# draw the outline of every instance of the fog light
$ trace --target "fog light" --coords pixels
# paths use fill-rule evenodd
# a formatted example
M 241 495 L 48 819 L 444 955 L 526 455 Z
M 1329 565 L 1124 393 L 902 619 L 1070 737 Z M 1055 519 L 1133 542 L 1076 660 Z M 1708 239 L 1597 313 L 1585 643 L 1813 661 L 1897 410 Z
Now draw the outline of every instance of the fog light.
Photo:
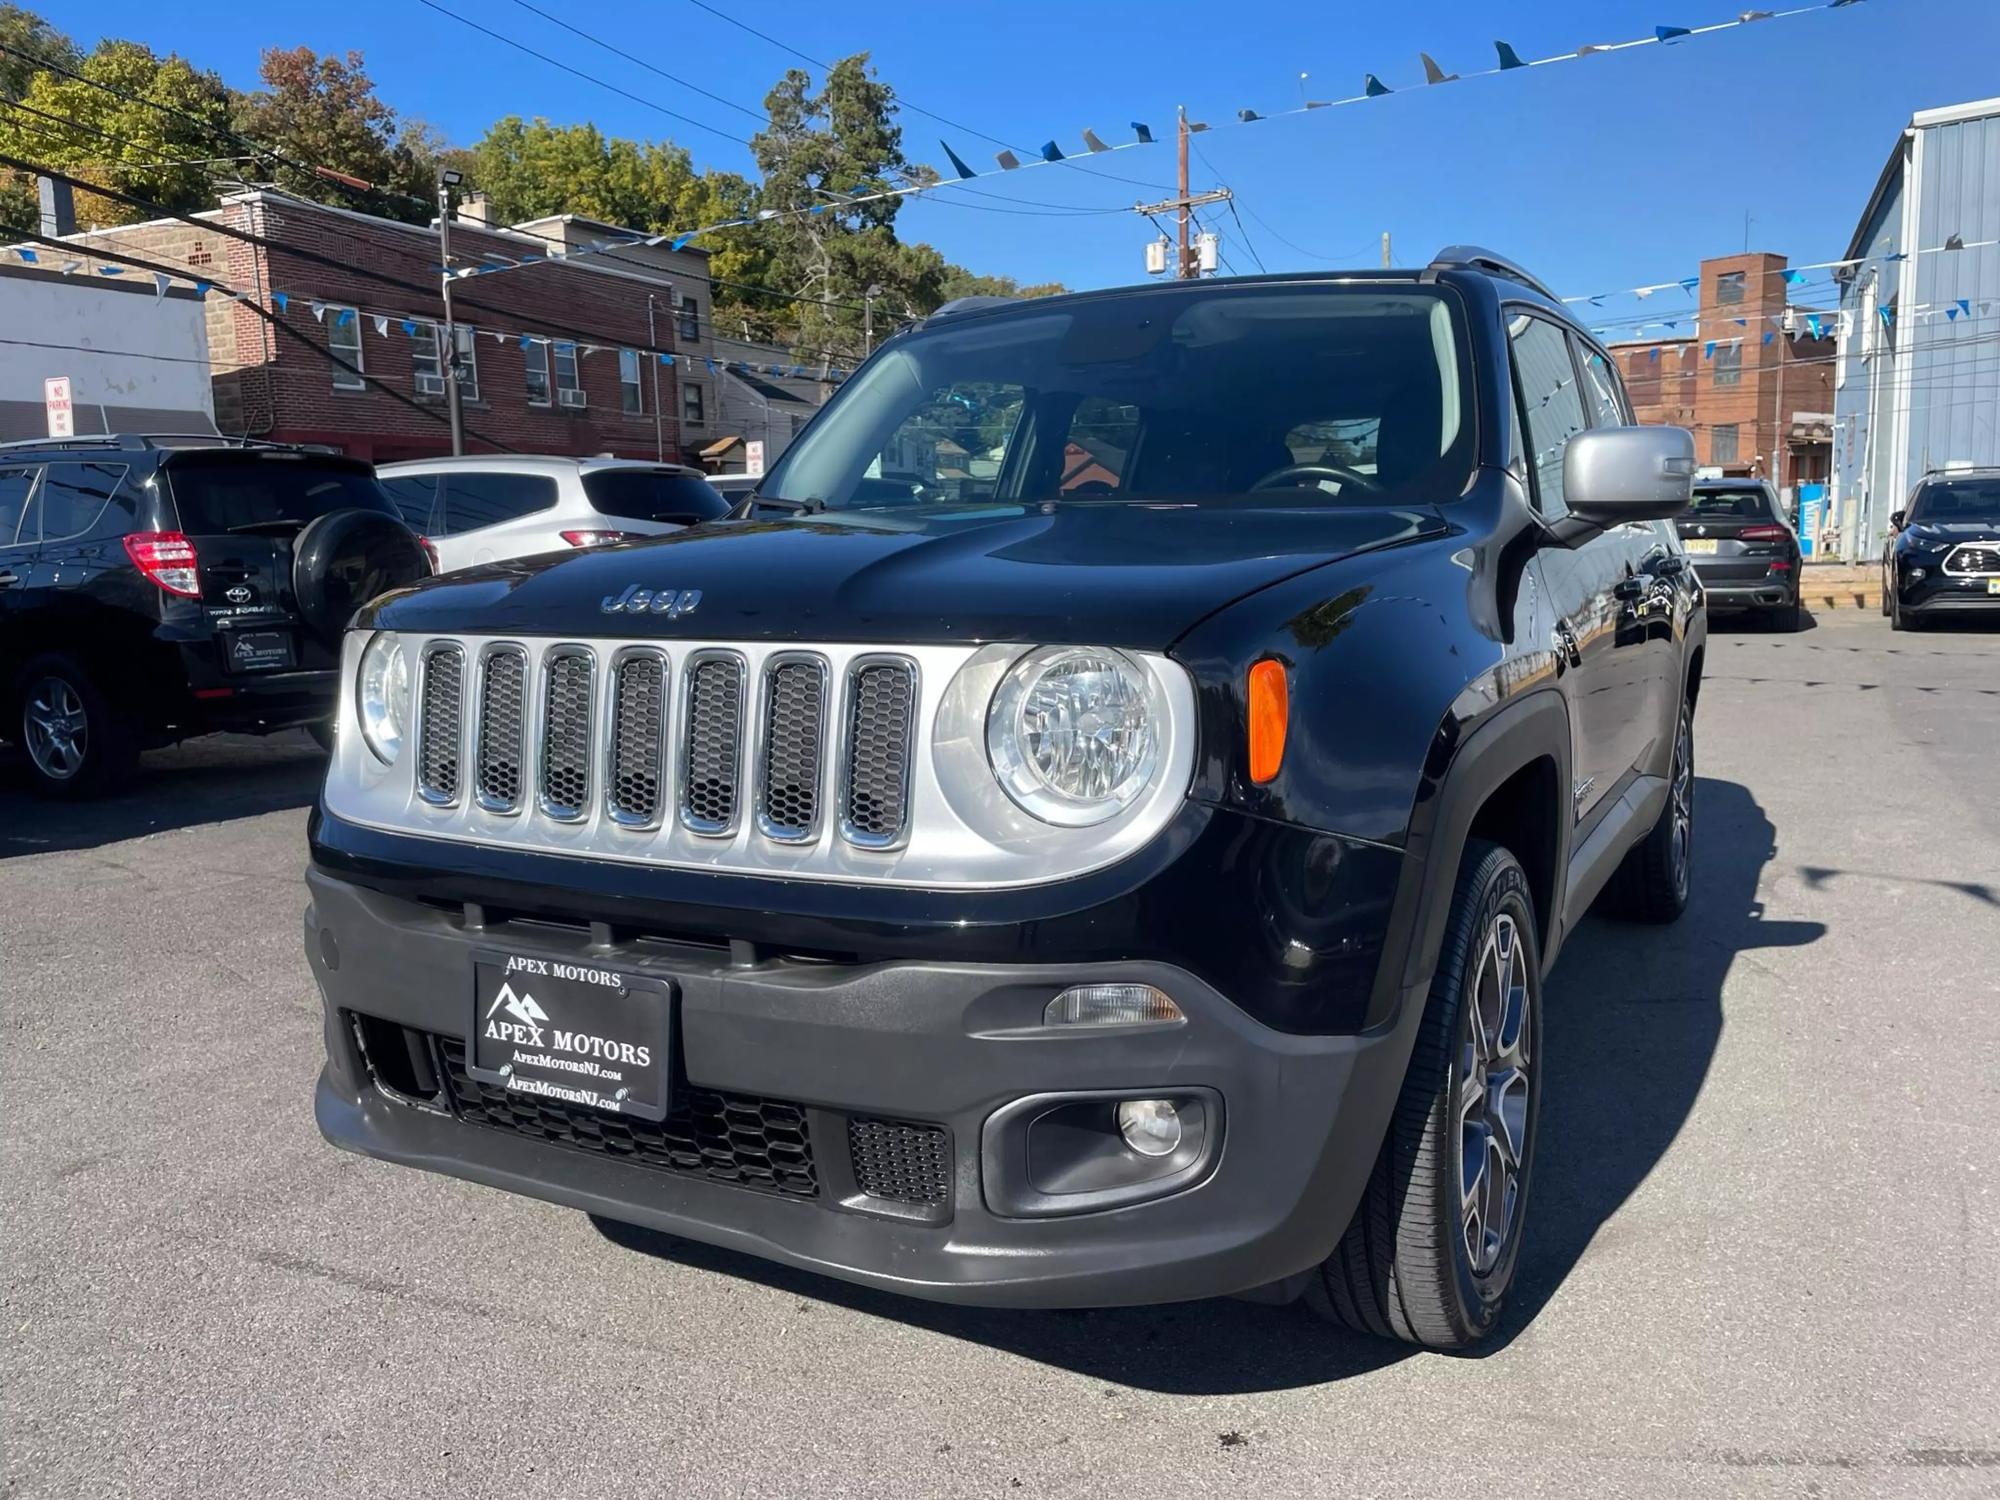
M 1148 1157 L 1164 1157 L 1175 1151 L 1182 1142 L 1182 1126 L 1178 1111 L 1170 1101 L 1158 1099 L 1122 1101 L 1117 1108 L 1117 1121 L 1124 1140 L 1133 1151 Z
M 1045 1008 L 1044 1025 L 1107 1025 L 1141 1023 L 1178 1023 L 1184 1019 L 1182 1011 L 1170 997 L 1153 986 L 1141 984 L 1098 984 L 1074 987 L 1055 997 Z
M 1911 581 L 1920 581 L 1927 576 L 1927 569 L 1922 567 L 1914 567 L 1909 570 L 1909 577 Z

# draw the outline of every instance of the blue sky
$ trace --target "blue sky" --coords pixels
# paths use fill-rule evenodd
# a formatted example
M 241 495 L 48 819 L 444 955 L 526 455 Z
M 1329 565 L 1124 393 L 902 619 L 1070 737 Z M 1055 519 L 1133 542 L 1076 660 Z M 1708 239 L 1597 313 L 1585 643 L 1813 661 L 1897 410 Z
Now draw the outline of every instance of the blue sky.
M 1914 110 L 1986 96 L 2000 88 L 2000 5 L 1993 0 L 1878 0 L 1694 39 L 1425 90 L 1417 54 L 1427 50 L 1450 72 L 1490 68 L 1497 37 L 1527 58 L 1731 18 L 1746 0 L 1560 0 L 1353 7 L 1280 0 L 1242 7 L 1159 0 L 1139 8 L 1033 2 L 996 6 L 711 3 L 816 58 L 870 49 L 879 72 L 913 103 L 1025 148 L 1054 137 L 1071 150 L 1084 126 L 1119 141 L 1132 120 L 1148 122 L 1164 144 L 1087 163 L 1133 183 L 1047 166 L 976 186 L 1023 202 L 964 197 L 906 206 L 899 227 L 976 269 L 1085 287 L 1142 279 L 1147 223 L 1117 210 L 1171 187 L 1173 110 L 1217 122 L 1298 104 L 1301 71 L 1314 98 L 1348 97 L 1370 70 L 1399 92 L 1387 99 L 1197 136 L 1196 188 L 1226 183 L 1240 195 L 1245 229 L 1224 218 L 1224 250 L 1235 267 L 1376 263 L 1382 231 L 1392 232 L 1398 263 L 1420 261 L 1445 242 L 1482 242 L 1520 260 L 1568 294 L 1692 275 L 1698 258 L 1744 248 L 1770 249 L 1802 263 L 1840 255 L 1896 134 Z M 466 142 L 505 112 L 594 122 L 611 133 L 679 139 L 702 163 L 743 169 L 748 152 L 475 34 L 413 0 L 269 1 L 246 11 L 238 0 L 95 0 L 85 15 L 59 5 L 46 13 L 87 42 L 99 31 L 177 50 L 240 86 L 253 85 L 260 46 L 308 44 L 322 51 L 361 49 L 386 101 Z M 752 106 L 793 58 L 684 0 L 632 0 L 617 8 L 540 5 L 722 96 Z M 736 134 L 755 122 L 597 49 L 509 0 L 439 0 L 578 68 Z M 970 132 L 906 113 L 904 146 L 913 159 L 943 164 L 940 137 L 980 168 L 995 148 Z

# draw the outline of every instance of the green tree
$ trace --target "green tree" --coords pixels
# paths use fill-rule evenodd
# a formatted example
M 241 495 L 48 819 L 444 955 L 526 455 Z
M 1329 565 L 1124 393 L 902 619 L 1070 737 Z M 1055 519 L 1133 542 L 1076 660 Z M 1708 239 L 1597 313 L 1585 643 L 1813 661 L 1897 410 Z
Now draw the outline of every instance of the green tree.
M 81 61 L 81 53 L 72 40 L 41 16 L 11 3 L 0 4 L 0 44 L 10 50 L 0 52 L 0 101 L 17 101 L 25 95 L 35 74 L 44 70 L 22 52 L 74 70 Z
M 228 150 L 214 131 L 227 124 L 228 92 L 216 75 L 198 71 L 178 56 L 159 57 L 138 43 L 106 39 L 76 66 L 87 83 L 44 71 L 33 73 L 18 98 L 25 108 L 0 111 L 0 152 L 47 165 L 82 181 L 125 191 L 172 210 L 187 211 L 213 206 L 209 160 Z M 80 224 L 119 224 L 143 218 L 148 212 L 78 189 L 76 207 Z
M 427 222 L 431 215 L 435 164 L 443 142 L 427 126 L 401 126 L 395 111 L 377 96 L 360 52 L 322 56 L 305 46 L 289 49 L 265 48 L 259 65 L 263 87 L 235 101 L 235 129 L 244 136 L 274 149 L 299 167 L 268 160 L 258 170 L 281 188 L 302 197 L 354 206 L 355 191 L 306 168 L 318 167 L 381 190 L 369 210 L 410 222 Z

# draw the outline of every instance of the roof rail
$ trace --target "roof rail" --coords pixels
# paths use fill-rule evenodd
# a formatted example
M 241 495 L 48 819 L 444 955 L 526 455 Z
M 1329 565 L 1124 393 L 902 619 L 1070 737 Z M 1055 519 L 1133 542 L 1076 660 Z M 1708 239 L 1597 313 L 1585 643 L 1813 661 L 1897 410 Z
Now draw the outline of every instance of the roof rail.
M 326 453 L 338 452 L 331 445 L 287 443 L 245 436 L 211 433 L 120 433 L 22 439 L 0 442 L 0 451 L 39 450 L 88 450 L 111 449 L 127 451 L 145 451 L 200 446 Z
M 1023 300 L 1017 297 L 1004 295 L 973 295 L 950 300 L 937 308 L 928 316 L 935 318 L 1011 305 Z
M 1449 269 L 1474 269 L 1498 275 L 1517 281 L 1553 301 L 1559 300 L 1553 290 L 1517 263 L 1483 247 L 1468 245 L 1454 245 L 1443 248 L 1433 257 L 1428 269 L 1434 271 Z

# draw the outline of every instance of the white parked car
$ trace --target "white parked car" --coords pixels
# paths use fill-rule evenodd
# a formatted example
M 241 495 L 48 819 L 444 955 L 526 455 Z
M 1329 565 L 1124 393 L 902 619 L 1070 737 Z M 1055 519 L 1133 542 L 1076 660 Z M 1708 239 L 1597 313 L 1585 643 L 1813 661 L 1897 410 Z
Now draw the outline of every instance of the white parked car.
M 398 505 L 408 525 L 419 534 L 437 572 L 444 573 L 484 563 L 676 531 L 723 516 L 729 505 L 698 469 L 643 461 L 547 456 L 480 456 L 411 461 L 379 465 L 377 476 Z

